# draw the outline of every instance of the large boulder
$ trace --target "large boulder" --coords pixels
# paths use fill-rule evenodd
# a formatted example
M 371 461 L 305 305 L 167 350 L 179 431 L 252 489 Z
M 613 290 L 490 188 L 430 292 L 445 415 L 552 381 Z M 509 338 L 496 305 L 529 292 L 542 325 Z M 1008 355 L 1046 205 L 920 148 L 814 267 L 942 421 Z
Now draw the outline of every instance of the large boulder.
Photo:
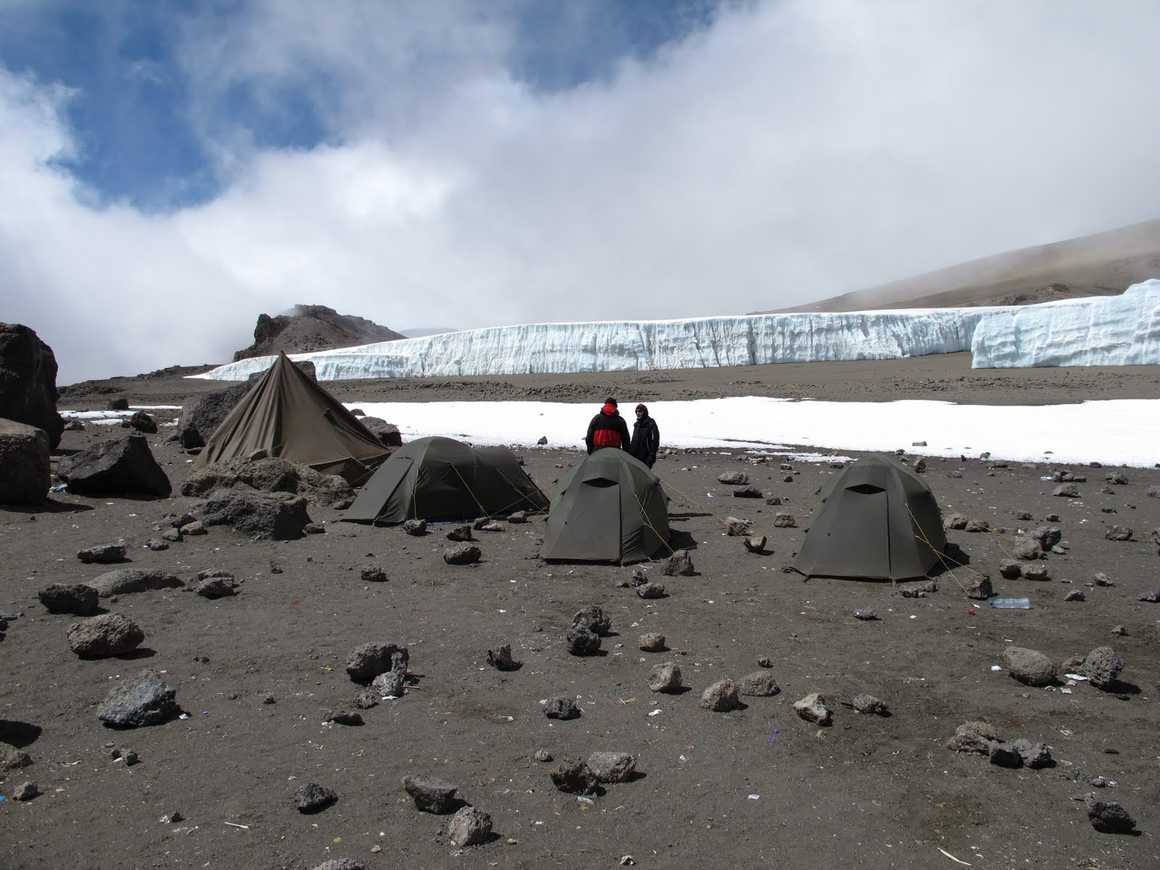
M 68 491 L 77 494 L 118 496 L 135 495 L 168 497 L 172 490 L 169 479 L 153 457 L 144 435 L 131 434 L 124 437 L 107 441 L 61 460 L 57 470 L 58 476 L 67 482 Z
M 43 430 L 48 437 L 50 448 L 54 449 L 59 445 L 64 425 L 56 409 L 58 394 L 56 387 L 57 364 L 52 349 L 40 339 L 31 328 L 18 324 L 0 323 L 0 417 L 33 426 Z
M 249 391 L 253 385 L 247 383 L 241 383 L 186 402 L 178 426 L 182 446 L 188 449 L 204 446 L 214 432 L 229 413 Z
M 213 464 L 195 471 L 180 487 L 181 494 L 193 497 L 202 497 L 214 490 L 241 487 L 267 492 L 281 492 L 301 495 L 323 506 L 343 509 L 353 503 L 355 492 L 348 482 L 338 475 L 323 474 L 308 466 L 297 464 L 281 458 L 264 458 L 225 464 Z
M 374 435 L 385 447 L 398 447 L 402 445 L 401 434 L 397 426 L 377 417 L 362 417 L 360 421 L 364 427 Z
M 23 505 L 38 505 L 45 501 L 50 485 L 50 445 L 48 436 L 43 429 L 8 419 L 0 419 L 0 504 Z
M 116 613 L 105 613 L 72 624 L 67 631 L 67 638 L 72 651 L 82 658 L 102 658 L 127 654 L 136 649 L 144 639 L 144 634 L 138 625 L 126 616 Z
M 203 508 L 202 522 L 207 526 L 226 525 L 253 538 L 280 540 L 293 540 L 303 537 L 305 528 L 311 521 L 307 511 L 307 499 L 286 493 L 270 493 L 248 490 L 219 489 L 211 493 Z

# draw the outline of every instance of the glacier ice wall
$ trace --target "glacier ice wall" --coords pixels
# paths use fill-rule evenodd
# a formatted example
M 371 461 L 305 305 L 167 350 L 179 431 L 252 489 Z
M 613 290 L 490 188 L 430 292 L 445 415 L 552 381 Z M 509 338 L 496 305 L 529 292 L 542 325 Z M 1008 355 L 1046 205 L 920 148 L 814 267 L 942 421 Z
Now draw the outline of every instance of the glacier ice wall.
M 1160 363 L 1160 280 L 1132 286 L 1123 296 L 1059 302 L 1015 308 L 985 307 L 731 316 L 677 320 L 531 324 L 478 329 L 295 355 L 291 359 L 313 361 L 320 380 L 413 377 L 532 374 L 677 369 L 797 362 L 890 359 L 971 350 L 975 367 Z M 193 377 L 221 380 L 242 380 L 271 366 L 274 357 L 247 358 Z
M 973 368 L 986 368 L 1160 364 L 1160 280 L 1154 279 L 1130 286 L 1122 295 L 1018 307 L 992 309 L 976 326 L 971 345 Z

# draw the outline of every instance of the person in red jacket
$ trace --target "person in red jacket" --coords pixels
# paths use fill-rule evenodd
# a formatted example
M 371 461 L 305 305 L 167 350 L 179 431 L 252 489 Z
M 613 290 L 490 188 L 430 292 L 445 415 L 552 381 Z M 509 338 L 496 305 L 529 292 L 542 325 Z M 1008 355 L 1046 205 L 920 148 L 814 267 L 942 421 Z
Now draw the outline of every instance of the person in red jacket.
M 626 422 L 619 414 L 616 399 L 609 397 L 605 402 L 600 412 L 596 414 L 590 423 L 585 440 L 589 454 L 599 449 L 608 447 L 629 450 L 630 438 Z

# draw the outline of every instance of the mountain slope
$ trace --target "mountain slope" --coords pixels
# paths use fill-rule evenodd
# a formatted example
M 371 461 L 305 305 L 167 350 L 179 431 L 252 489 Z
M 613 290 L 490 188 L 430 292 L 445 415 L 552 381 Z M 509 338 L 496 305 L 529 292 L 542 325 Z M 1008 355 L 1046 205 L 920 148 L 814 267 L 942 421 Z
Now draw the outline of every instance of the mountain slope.
M 1097 234 L 1034 247 L 1025 248 L 966 262 L 955 266 L 794 307 L 756 313 L 839 311 L 917 307 L 948 307 L 994 305 L 1020 305 L 1082 296 L 1111 295 L 1122 291 L 1130 284 L 1160 275 L 1160 219 Z
M 289 353 L 309 352 L 404 338 L 402 334 L 361 317 L 339 314 L 334 309 L 320 305 L 296 305 L 290 314 L 272 316 L 260 313 L 254 332 L 254 344 L 234 354 L 234 361 L 252 357 L 270 355 L 282 351 Z

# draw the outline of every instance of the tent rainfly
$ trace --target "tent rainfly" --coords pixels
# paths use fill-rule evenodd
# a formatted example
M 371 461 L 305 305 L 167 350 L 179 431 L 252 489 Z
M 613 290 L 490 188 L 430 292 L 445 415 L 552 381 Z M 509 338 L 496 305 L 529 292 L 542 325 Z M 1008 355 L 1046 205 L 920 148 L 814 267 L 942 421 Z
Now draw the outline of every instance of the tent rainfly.
M 925 576 L 939 562 L 946 545 L 940 510 L 932 491 L 922 479 L 894 461 L 880 457 L 869 457 L 849 466 L 835 479 L 818 516 L 811 525 L 792 569 L 807 576 L 898 581 Z
M 502 516 L 518 511 L 539 511 L 548 507 L 548 500 L 526 473 L 513 453 L 505 447 L 474 447 L 446 437 L 426 437 L 412 441 L 395 451 L 367 482 L 343 519 L 348 521 L 378 524 L 397 524 L 413 518 L 432 520 L 461 520 L 487 516 Z
M 282 353 L 215 430 L 197 459 L 199 465 L 249 459 L 257 453 L 309 466 L 322 473 L 339 474 L 355 485 L 365 479 L 376 464 L 391 452 L 337 400 L 300 370 Z
M 586 457 L 562 482 L 551 506 L 541 555 L 545 560 L 609 562 L 623 564 L 644 560 L 670 553 L 667 498 L 660 481 L 647 466 L 622 449 L 602 448 Z

